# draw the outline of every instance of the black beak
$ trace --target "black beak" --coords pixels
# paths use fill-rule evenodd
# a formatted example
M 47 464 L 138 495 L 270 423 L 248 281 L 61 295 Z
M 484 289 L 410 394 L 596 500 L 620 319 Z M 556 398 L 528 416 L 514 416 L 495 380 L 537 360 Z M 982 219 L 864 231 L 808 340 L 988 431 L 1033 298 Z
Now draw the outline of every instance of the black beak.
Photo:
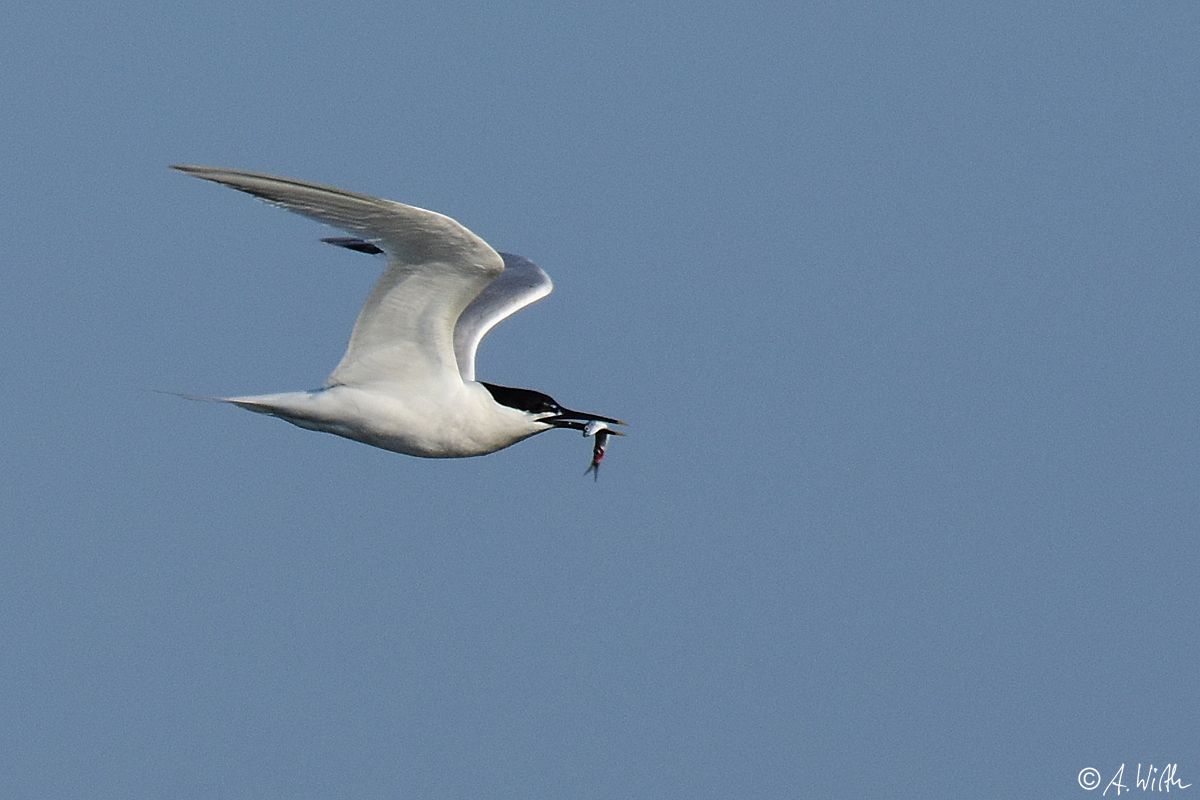
M 579 412 L 562 408 L 562 412 L 553 416 L 542 418 L 538 421 L 556 427 L 583 430 L 588 422 L 597 421 L 619 425 L 627 425 L 624 421 L 604 416 Z

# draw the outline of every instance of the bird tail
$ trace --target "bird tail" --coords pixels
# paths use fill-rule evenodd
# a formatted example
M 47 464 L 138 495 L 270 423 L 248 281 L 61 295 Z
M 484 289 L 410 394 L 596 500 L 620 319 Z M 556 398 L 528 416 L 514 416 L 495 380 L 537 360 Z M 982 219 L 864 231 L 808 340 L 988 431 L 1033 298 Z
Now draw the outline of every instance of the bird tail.
M 274 415 L 284 409 L 284 405 L 274 401 L 288 395 L 269 395 L 228 397 L 200 395 L 162 390 L 154 390 L 158 393 L 173 396 L 192 401 L 229 404 L 254 412 Z

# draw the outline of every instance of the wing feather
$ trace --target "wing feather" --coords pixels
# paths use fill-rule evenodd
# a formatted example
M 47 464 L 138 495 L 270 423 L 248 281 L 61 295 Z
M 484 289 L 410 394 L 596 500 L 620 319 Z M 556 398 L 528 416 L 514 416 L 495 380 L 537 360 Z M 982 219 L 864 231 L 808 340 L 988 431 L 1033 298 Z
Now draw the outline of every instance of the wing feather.
M 389 256 L 388 268 L 375 285 L 357 319 L 345 354 L 327 381 L 327 385 L 400 381 L 443 380 L 460 376 L 455 351 L 455 326 L 466 307 L 505 270 L 501 256 L 478 236 L 448 216 L 401 203 L 311 183 L 252 172 L 197 166 L 176 166 L 179 171 L 242 191 L 284 208 L 370 240 Z
M 454 345 L 457 363 L 463 380 L 475 380 L 475 357 L 479 343 L 494 326 L 521 309 L 549 295 L 554 287 L 550 277 L 534 263 L 523 257 L 501 252 L 505 267 L 504 272 L 481 292 L 467 307 L 457 321 L 454 333 Z

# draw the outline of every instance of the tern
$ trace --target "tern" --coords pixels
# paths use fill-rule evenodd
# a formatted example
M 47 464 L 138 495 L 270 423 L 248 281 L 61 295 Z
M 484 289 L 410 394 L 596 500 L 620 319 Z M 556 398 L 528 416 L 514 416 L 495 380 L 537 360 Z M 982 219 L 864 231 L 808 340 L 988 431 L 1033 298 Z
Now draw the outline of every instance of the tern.
M 342 359 L 320 389 L 257 395 L 207 398 L 278 418 L 305 429 L 330 433 L 396 453 L 429 458 L 473 457 L 492 453 L 548 430 L 564 428 L 580 431 L 586 436 L 601 434 L 621 434 L 607 426 L 626 424 L 615 418 L 569 410 L 545 393 L 475 380 L 475 355 L 481 339 L 498 323 L 552 292 L 550 276 L 526 258 L 499 252 L 454 219 L 436 212 L 328 186 L 252 172 L 177 164 L 173 169 L 244 192 L 269 203 L 341 229 L 350 237 L 328 237 L 322 241 L 358 252 L 387 255 L 388 265 L 361 309 Z

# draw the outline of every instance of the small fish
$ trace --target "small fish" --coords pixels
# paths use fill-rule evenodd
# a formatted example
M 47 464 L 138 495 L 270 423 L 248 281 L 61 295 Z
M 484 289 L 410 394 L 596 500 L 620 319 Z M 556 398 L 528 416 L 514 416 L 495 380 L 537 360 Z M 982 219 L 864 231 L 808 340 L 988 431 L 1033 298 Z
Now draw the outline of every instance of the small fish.
M 594 481 L 598 481 L 599 466 L 605 455 L 609 435 L 625 435 L 621 432 L 611 428 L 604 421 L 592 420 L 583 425 L 582 432 L 584 437 L 595 436 L 592 458 L 590 465 L 584 474 L 593 474 Z

